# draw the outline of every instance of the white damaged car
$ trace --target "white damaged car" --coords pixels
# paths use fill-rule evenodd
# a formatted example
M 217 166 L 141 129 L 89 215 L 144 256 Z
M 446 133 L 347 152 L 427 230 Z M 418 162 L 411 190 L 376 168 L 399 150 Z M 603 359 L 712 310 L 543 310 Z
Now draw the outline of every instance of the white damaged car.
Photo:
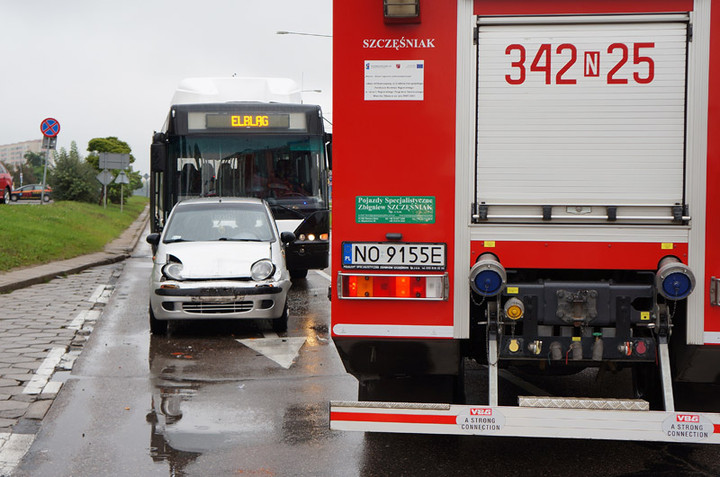
M 149 234 L 146 241 L 153 246 L 154 264 L 152 269 L 149 313 L 151 333 L 165 333 L 169 321 L 193 319 L 271 319 L 275 331 L 286 331 L 288 318 L 287 296 L 291 283 L 285 260 L 284 246 L 295 239 L 293 232 L 284 232 L 280 235 L 267 204 L 258 198 L 204 198 L 182 201 L 174 207 L 161 234 Z

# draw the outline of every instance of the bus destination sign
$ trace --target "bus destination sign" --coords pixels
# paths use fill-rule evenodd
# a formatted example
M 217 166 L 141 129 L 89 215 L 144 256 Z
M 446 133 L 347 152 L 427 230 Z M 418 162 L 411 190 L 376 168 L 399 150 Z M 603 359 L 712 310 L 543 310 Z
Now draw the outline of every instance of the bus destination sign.
M 246 113 L 238 114 L 206 114 L 206 125 L 207 129 L 288 129 L 290 126 L 290 119 L 288 114 L 268 114 Z

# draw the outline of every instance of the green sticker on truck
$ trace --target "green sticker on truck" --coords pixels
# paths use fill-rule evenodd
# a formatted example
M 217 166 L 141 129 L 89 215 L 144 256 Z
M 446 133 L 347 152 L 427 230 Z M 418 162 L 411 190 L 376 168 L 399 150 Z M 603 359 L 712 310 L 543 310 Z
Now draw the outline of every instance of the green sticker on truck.
M 430 196 L 356 196 L 356 224 L 430 224 L 435 222 L 435 197 Z

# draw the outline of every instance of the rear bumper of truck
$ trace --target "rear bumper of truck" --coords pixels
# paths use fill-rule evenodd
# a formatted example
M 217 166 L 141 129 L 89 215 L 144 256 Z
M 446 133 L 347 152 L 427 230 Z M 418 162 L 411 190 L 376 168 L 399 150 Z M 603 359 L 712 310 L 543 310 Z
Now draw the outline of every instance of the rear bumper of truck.
M 470 405 L 374 402 L 356 402 L 334 401 L 330 403 L 330 426 L 332 430 L 432 434 L 585 439 L 671 442 L 687 443 L 720 444 L 720 413 L 705 413 L 629 410 L 617 410 L 615 406 L 633 408 L 639 400 L 621 401 L 603 401 L 605 405 L 614 409 L 579 409 Z M 604 404 L 598 401 L 579 405 L 595 406 Z

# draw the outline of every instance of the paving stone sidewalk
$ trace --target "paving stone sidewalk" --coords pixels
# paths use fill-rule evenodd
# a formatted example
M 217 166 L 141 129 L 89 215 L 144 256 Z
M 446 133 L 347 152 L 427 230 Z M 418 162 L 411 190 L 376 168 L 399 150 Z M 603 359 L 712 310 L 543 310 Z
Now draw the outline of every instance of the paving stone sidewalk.
M 106 303 L 123 268 L 123 260 L 129 256 L 143 233 L 148 221 L 147 207 L 134 223 L 117 239 L 106 246 L 104 251 L 57 262 L 0 273 L 0 476 L 10 475 L 17 462 L 31 444 L 43 418 L 49 409 L 90 334 Z

